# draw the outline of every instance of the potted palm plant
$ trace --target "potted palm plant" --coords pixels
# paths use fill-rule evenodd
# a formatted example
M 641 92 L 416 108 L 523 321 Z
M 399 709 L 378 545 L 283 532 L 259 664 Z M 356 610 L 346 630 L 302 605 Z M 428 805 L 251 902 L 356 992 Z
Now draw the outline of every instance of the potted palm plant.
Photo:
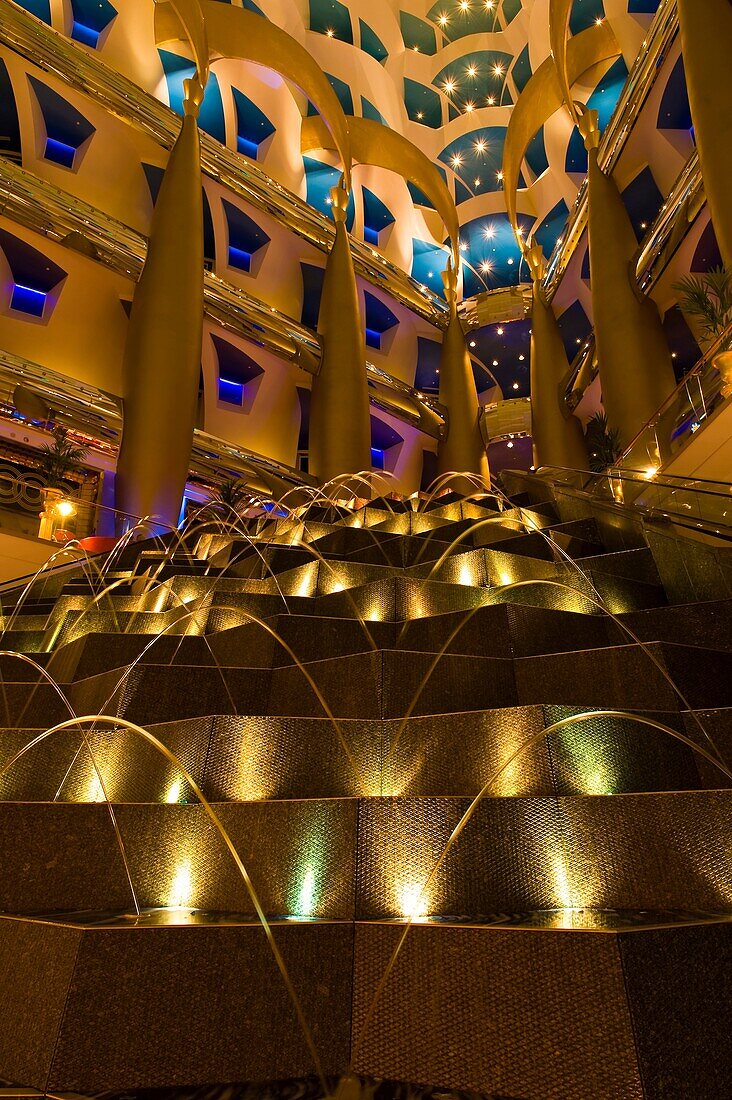
M 718 342 L 732 325 L 732 269 L 722 266 L 711 270 L 702 276 L 688 275 L 672 287 L 680 294 L 679 305 L 683 313 L 697 321 L 702 342 L 710 346 Z M 724 338 L 712 361 L 723 380 L 722 393 L 725 398 L 732 396 L 732 333 Z
M 42 491 L 44 510 L 40 515 L 39 537 L 48 539 L 58 537 L 63 531 L 54 530 L 58 521 L 63 521 L 74 515 L 75 508 L 72 502 L 66 498 L 71 484 L 70 475 L 81 470 L 88 448 L 74 443 L 68 437 L 68 430 L 62 426 L 57 426 L 53 432 L 53 443 L 44 445 L 40 452 L 40 471 L 46 481 L 46 486 Z
M 595 472 L 603 472 L 615 464 L 623 452 L 619 430 L 609 426 L 606 412 L 597 412 L 587 421 L 586 432 L 586 441 L 588 449 L 590 469 Z

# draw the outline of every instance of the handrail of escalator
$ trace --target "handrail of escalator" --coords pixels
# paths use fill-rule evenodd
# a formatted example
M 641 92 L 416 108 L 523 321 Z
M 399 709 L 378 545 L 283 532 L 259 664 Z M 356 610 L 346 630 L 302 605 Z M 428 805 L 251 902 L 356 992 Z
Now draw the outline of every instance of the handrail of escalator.
M 552 480 L 550 476 L 554 470 L 568 476 L 557 480 L 565 481 L 572 477 L 584 479 L 587 484 L 609 479 L 632 482 L 639 485 L 652 484 L 677 490 L 685 490 L 722 496 L 732 495 L 732 483 L 700 478 L 685 478 L 648 469 L 642 470 L 627 469 L 614 466 L 605 471 L 581 470 L 558 466 L 544 466 L 533 472 L 547 480 Z
M 732 485 L 698 478 L 691 479 L 640 471 L 629 471 L 612 468 L 604 472 L 597 472 L 560 467 L 543 467 L 533 473 L 520 475 L 552 485 L 562 486 L 587 499 L 626 509 L 650 519 L 663 519 L 696 532 L 732 540 Z

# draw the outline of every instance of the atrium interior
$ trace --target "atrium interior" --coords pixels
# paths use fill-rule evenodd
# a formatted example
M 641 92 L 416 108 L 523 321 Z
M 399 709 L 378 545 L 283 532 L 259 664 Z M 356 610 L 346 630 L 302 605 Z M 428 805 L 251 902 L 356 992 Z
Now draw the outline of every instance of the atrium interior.
M 0 0 L 0 1085 L 4 1096 L 169 1100 L 480 1098 L 484 1100 L 716 1100 L 730 1094 L 732 904 L 732 0 L 175 0 Z

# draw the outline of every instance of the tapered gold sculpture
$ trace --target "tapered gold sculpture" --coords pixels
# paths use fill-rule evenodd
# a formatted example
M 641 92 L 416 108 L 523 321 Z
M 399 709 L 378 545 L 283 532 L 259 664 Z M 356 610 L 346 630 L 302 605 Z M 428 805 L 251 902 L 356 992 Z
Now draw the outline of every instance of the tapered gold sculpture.
M 597 112 L 582 108 L 580 128 L 588 154 L 589 248 L 593 314 L 603 402 L 610 426 L 619 430 L 622 444 L 627 447 L 675 388 L 675 379 L 669 350 L 656 304 L 639 290 L 632 261 L 637 249 L 637 242 L 630 219 L 615 181 L 601 170 L 598 163 L 599 130 Z
M 369 403 L 365 359 L 365 343 L 346 221 L 349 193 L 342 184 L 331 190 L 332 208 L 336 229 L 335 239 L 326 266 L 318 323 L 323 348 L 320 369 L 313 381 L 310 416 L 309 441 L 310 472 L 324 483 L 342 474 L 362 472 L 371 468 Z
M 453 472 L 468 473 L 487 479 L 489 475 L 488 459 L 479 424 L 479 406 L 472 366 L 457 308 L 457 272 L 451 258 L 442 277 L 450 314 L 449 324 L 443 336 L 440 359 L 439 401 L 448 409 L 448 428 L 446 438 L 438 446 L 438 474 Z M 469 482 L 452 484 L 457 491 L 471 492 Z
M 200 372 L 203 307 L 203 223 L 199 137 L 197 117 L 204 90 L 198 77 L 186 82 L 185 114 L 179 136 L 173 148 L 154 209 L 146 261 L 134 296 L 123 364 L 124 429 L 116 476 L 116 501 L 118 509 L 135 517 L 157 516 L 160 531 L 177 524 L 188 473 L 197 411 Z
M 587 451 L 581 426 L 577 418 L 569 410 L 561 387 L 569 372 L 569 364 L 559 328 L 551 306 L 547 301 L 541 285 L 545 270 L 545 263 L 541 246 L 535 246 L 526 252 L 532 274 L 533 290 L 531 351 L 531 398 L 533 455 L 535 467 L 554 466 L 583 470 L 587 469 L 588 462 Z

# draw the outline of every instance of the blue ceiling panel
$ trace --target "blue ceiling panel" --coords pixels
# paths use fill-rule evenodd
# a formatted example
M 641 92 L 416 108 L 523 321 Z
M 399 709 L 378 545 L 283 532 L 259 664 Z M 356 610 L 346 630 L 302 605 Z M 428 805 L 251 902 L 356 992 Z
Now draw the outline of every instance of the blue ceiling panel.
M 338 0 L 310 0 L 310 30 L 353 44 L 353 35 L 350 13 L 347 7 Z

